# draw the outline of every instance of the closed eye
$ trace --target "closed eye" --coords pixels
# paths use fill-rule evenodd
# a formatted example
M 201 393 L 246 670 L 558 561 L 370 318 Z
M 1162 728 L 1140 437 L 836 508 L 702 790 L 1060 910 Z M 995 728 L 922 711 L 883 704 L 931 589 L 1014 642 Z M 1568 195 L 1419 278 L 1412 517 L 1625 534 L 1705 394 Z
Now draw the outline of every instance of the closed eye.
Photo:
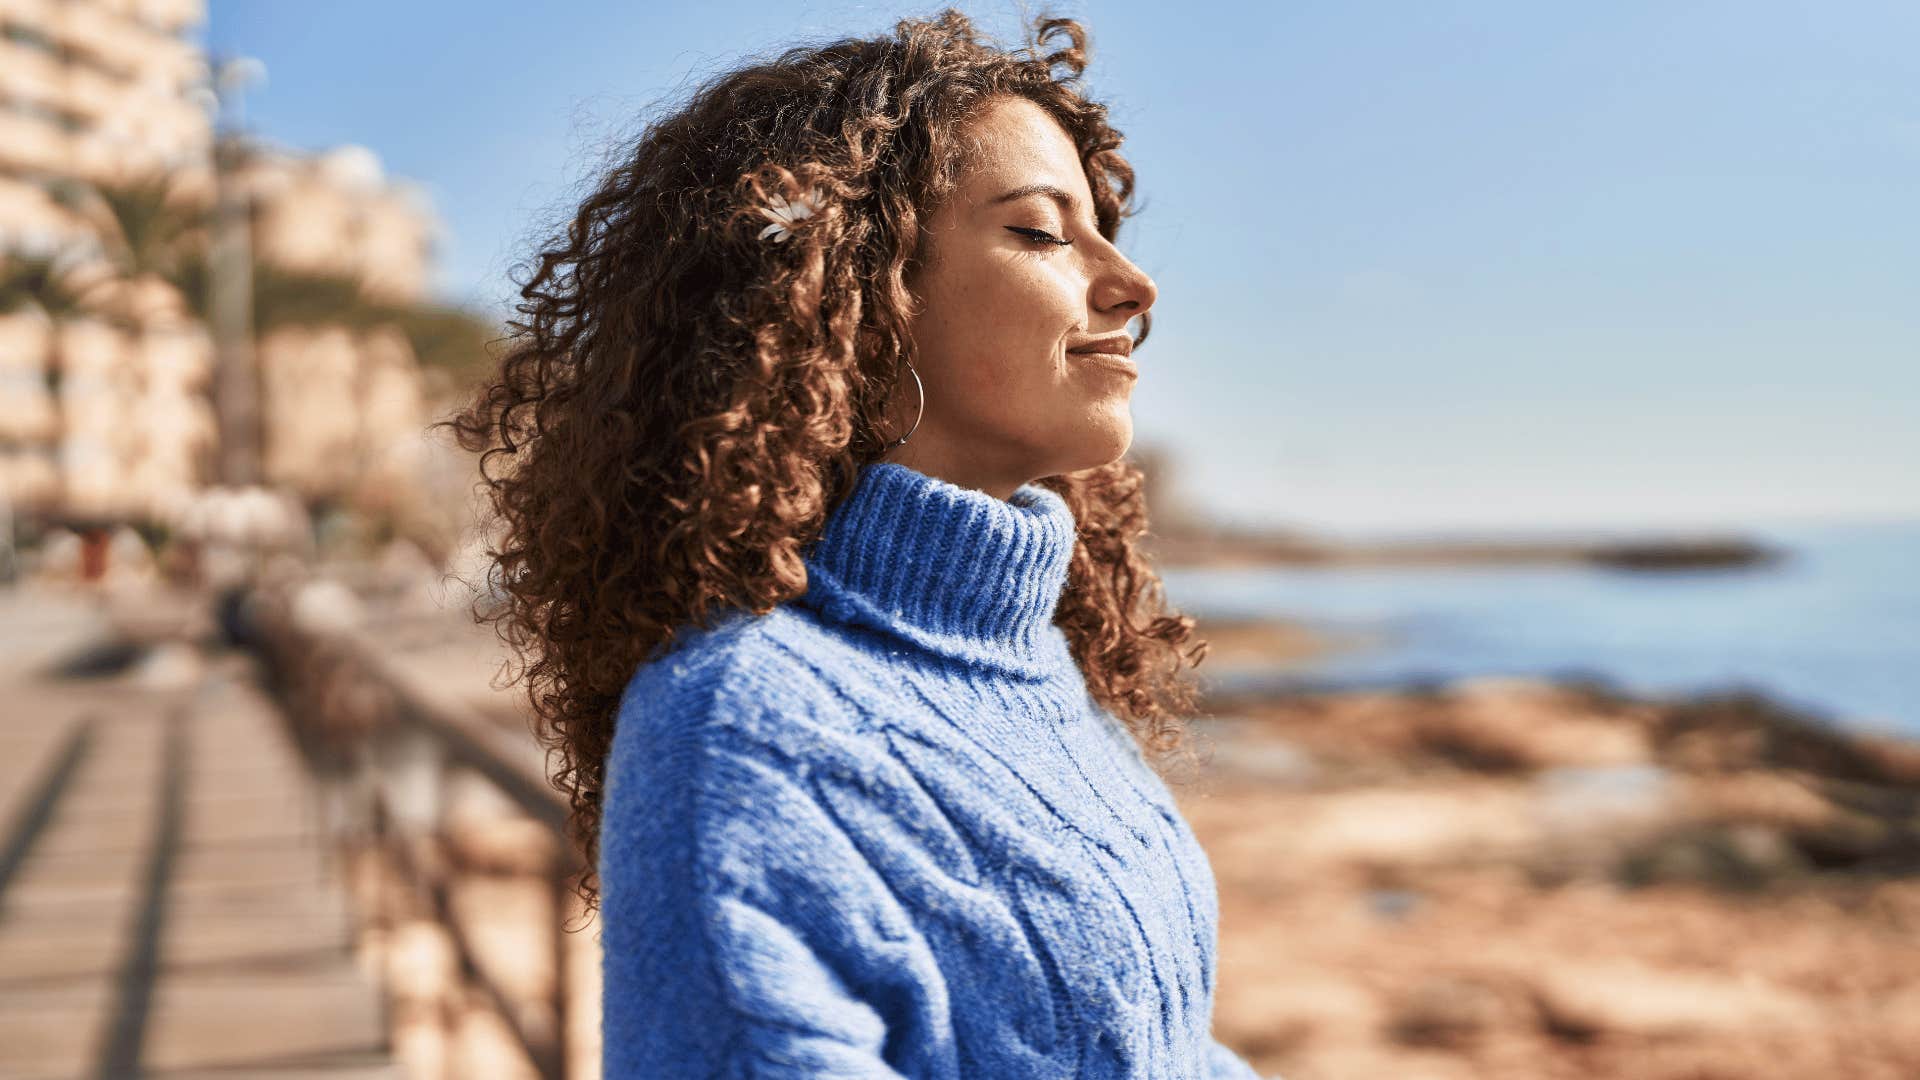
M 1038 242 L 1054 246 L 1064 246 L 1071 245 L 1073 241 L 1056 237 L 1051 234 L 1039 229 L 1015 226 L 1006 226 L 1006 228 L 1026 236 Z

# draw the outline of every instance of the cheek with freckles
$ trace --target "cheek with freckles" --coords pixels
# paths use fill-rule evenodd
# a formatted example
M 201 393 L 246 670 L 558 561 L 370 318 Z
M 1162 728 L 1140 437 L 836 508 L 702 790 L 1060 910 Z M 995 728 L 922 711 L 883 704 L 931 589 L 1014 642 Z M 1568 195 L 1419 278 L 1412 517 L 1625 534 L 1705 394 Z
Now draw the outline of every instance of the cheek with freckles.
M 939 355 L 928 357 L 946 370 L 956 391 L 992 407 L 995 414 L 1005 415 L 1009 398 L 1021 400 L 1054 392 L 1064 379 L 1061 362 L 1062 342 L 1075 324 L 1073 312 L 1058 298 L 1058 284 L 1032 274 L 1023 274 L 1000 267 L 976 280 L 967 292 L 967 302 L 931 312 L 925 326 L 929 343 Z
M 1010 366 L 1018 364 L 1021 383 L 1036 387 L 1057 383 L 1061 380 L 1063 342 L 1083 318 L 1070 288 L 1054 274 L 1032 267 L 1025 273 L 1008 273 L 1004 280 L 1006 294 L 994 309 L 1000 347 L 998 352 Z

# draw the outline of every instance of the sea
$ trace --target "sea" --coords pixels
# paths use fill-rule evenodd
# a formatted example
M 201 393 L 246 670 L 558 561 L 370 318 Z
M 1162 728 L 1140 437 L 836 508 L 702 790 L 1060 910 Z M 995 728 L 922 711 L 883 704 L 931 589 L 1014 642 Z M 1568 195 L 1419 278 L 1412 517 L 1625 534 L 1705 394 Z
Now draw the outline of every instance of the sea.
M 1307 661 L 1235 668 L 1203 680 L 1229 689 L 1320 689 L 1436 685 L 1478 676 L 1596 677 L 1624 691 L 1654 696 L 1733 691 L 1757 692 L 1839 726 L 1920 738 L 1920 520 L 1779 525 L 1736 531 L 1781 553 L 1775 562 L 1739 568 L 1638 571 L 1579 565 L 1517 565 L 1505 567 L 1166 568 L 1161 571 L 1170 603 L 1200 619 L 1284 618 L 1356 644 Z

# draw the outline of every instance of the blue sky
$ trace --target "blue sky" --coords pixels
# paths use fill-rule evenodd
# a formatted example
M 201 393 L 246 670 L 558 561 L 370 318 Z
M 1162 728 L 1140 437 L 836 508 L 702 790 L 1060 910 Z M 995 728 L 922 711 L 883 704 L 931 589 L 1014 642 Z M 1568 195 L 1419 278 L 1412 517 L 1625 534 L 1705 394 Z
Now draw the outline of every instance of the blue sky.
M 1134 406 L 1139 443 L 1169 446 L 1194 497 L 1222 518 L 1363 534 L 1732 529 L 1811 519 L 1920 517 L 1920 71 L 1920 6 L 1908 2 L 1326 3 L 1257 5 L 1065 4 L 1048 10 L 1085 19 L 1095 48 L 1087 83 L 1125 133 L 1145 212 L 1128 223 L 1121 243 L 1161 286 Z M 297 148 L 367 145 L 395 175 L 423 185 L 445 221 L 442 290 L 503 311 L 514 290 L 506 274 L 578 194 L 608 145 L 712 73 L 793 42 L 876 33 L 942 4 L 332 3 L 321 5 L 212 1 L 206 41 L 265 61 L 269 80 L 246 100 L 255 130 Z M 956 4 L 1005 41 L 1018 40 L 1020 7 Z

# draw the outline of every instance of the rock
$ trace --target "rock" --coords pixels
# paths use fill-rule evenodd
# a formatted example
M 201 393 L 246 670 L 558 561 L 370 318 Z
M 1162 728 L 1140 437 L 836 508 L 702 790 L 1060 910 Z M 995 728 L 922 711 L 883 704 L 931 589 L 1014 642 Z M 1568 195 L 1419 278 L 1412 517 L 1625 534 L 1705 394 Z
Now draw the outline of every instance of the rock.
M 1630 570 L 1693 570 L 1703 568 L 1743 567 L 1776 562 L 1786 557 L 1784 551 L 1745 538 L 1735 537 L 1702 537 L 1613 542 L 1599 545 L 1586 554 L 1589 561 L 1602 566 Z
M 1522 770 L 1564 765 L 1625 765 L 1649 760 L 1650 752 L 1644 728 L 1630 718 L 1587 712 L 1577 694 L 1547 682 L 1531 679 L 1481 678 L 1456 681 L 1448 686 L 1449 707 L 1429 711 L 1420 724 L 1419 740 L 1422 748 L 1470 767 L 1486 770 Z
M 1913 828 L 1899 829 L 1885 821 L 1854 813 L 1840 813 L 1826 823 L 1797 830 L 1792 835 L 1793 846 L 1815 865 L 1825 869 L 1841 869 L 1852 868 L 1905 853 L 1908 859 L 1920 864 L 1920 846 Z
M 1664 971 L 1636 964 L 1568 961 L 1535 976 L 1535 1000 L 1544 1028 L 1560 1037 L 1584 1042 L 1600 1035 L 1621 1035 L 1646 1038 L 1684 1036 L 1743 1031 L 1773 1031 L 1812 1024 L 1818 1020 L 1815 1004 L 1793 993 L 1758 980 L 1688 972 Z
M 1543 823 L 1558 831 L 1588 831 L 1643 824 L 1664 817 L 1675 804 L 1675 785 L 1671 772 L 1659 766 L 1643 763 L 1614 766 L 1559 766 L 1543 770 L 1534 777 L 1537 812 Z
M 1508 1008 L 1497 988 L 1477 978 L 1454 975 L 1429 975 L 1395 998 L 1390 1005 L 1387 1031 L 1390 1038 L 1401 1044 L 1458 1050 L 1469 1046 L 1497 1027 Z
M 1729 771 L 1767 766 L 1787 768 L 1837 779 L 1881 783 L 1920 779 L 1904 772 L 1907 755 L 1886 750 L 1896 745 L 1889 740 L 1855 736 L 1820 719 L 1750 692 L 1728 692 L 1675 701 L 1661 714 L 1653 734 L 1659 758 L 1675 767 L 1695 771 Z
M 1725 826 L 1696 824 L 1673 828 L 1622 856 L 1614 873 L 1622 883 L 1638 887 L 1659 883 L 1688 882 L 1741 891 L 1760 890 L 1781 879 L 1803 875 L 1810 867 L 1796 845 L 1789 842 L 1780 829 L 1756 824 Z

